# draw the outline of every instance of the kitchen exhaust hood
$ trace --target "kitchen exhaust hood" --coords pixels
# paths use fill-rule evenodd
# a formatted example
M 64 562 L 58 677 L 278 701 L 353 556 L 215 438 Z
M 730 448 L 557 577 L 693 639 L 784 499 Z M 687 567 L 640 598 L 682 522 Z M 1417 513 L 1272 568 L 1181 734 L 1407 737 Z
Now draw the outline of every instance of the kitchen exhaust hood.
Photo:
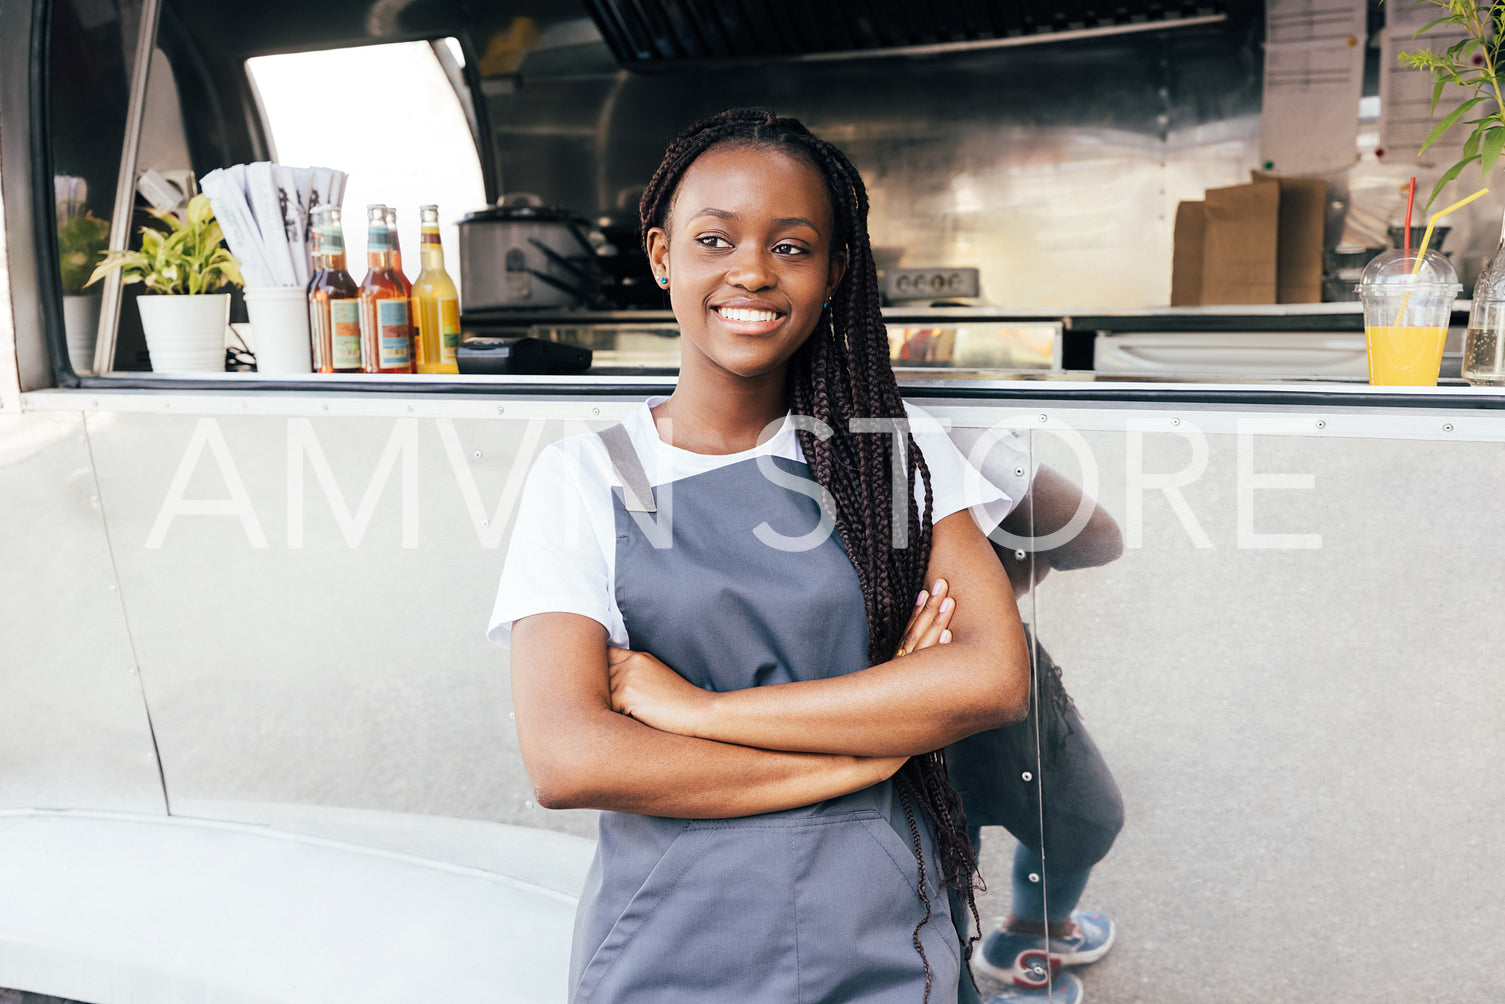
M 825 60 L 895 54 L 924 54 L 1035 43 L 1225 21 L 1228 0 L 1116 0 L 1107 4 L 1085 0 L 1021 3 L 998 0 L 638 0 L 587 0 L 586 6 L 620 64 L 630 69 L 649 71 L 678 64 L 711 61 Z

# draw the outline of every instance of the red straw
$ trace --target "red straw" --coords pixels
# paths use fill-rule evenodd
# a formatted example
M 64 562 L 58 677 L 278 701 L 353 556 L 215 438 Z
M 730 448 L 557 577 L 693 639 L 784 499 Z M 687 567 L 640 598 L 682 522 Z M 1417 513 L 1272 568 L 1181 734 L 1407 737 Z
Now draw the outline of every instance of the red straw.
M 1411 223 L 1416 185 L 1416 179 L 1413 175 L 1410 179 L 1406 210 L 1404 248 L 1405 253 L 1409 253 L 1411 245 Z

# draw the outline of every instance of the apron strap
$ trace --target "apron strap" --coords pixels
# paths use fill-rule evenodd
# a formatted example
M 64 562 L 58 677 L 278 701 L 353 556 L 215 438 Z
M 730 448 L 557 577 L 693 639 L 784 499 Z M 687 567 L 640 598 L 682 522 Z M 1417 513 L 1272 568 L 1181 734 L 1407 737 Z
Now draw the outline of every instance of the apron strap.
M 622 484 L 625 507 L 628 512 L 656 513 L 656 503 L 645 472 L 637 453 L 624 426 L 619 423 L 598 432 L 607 449 L 614 472 Z

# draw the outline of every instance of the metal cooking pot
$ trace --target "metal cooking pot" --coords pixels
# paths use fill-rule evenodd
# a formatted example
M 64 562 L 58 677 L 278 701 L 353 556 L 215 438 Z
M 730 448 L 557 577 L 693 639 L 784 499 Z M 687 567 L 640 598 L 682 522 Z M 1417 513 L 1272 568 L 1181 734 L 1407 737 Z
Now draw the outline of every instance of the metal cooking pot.
M 515 194 L 503 198 L 497 206 L 467 215 L 459 223 L 462 309 L 467 312 L 495 309 L 539 309 L 601 306 L 601 276 L 595 249 L 587 238 L 583 220 L 565 208 L 545 206 L 535 195 Z

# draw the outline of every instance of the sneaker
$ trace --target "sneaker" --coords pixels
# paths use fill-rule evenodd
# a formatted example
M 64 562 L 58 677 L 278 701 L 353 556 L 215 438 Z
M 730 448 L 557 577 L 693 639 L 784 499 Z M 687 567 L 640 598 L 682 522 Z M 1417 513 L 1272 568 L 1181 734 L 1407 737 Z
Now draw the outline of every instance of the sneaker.
M 1116 932 L 1113 922 L 1104 913 L 1097 911 L 1074 911 L 1071 915 L 1074 931 L 1069 935 L 1048 938 L 1006 931 L 1000 923 L 983 938 L 980 949 L 971 961 L 974 971 L 1015 986 L 1038 989 L 1047 986 L 1049 975 L 1060 971 L 1063 966 L 1084 965 L 1101 959 L 1113 945 Z
M 1080 1004 L 1084 999 L 1084 987 L 1082 982 L 1075 974 L 1065 973 L 1054 978 L 1049 987 L 1032 988 L 1022 987 L 1008 987 L 985 1000 L 983 1004 Z

